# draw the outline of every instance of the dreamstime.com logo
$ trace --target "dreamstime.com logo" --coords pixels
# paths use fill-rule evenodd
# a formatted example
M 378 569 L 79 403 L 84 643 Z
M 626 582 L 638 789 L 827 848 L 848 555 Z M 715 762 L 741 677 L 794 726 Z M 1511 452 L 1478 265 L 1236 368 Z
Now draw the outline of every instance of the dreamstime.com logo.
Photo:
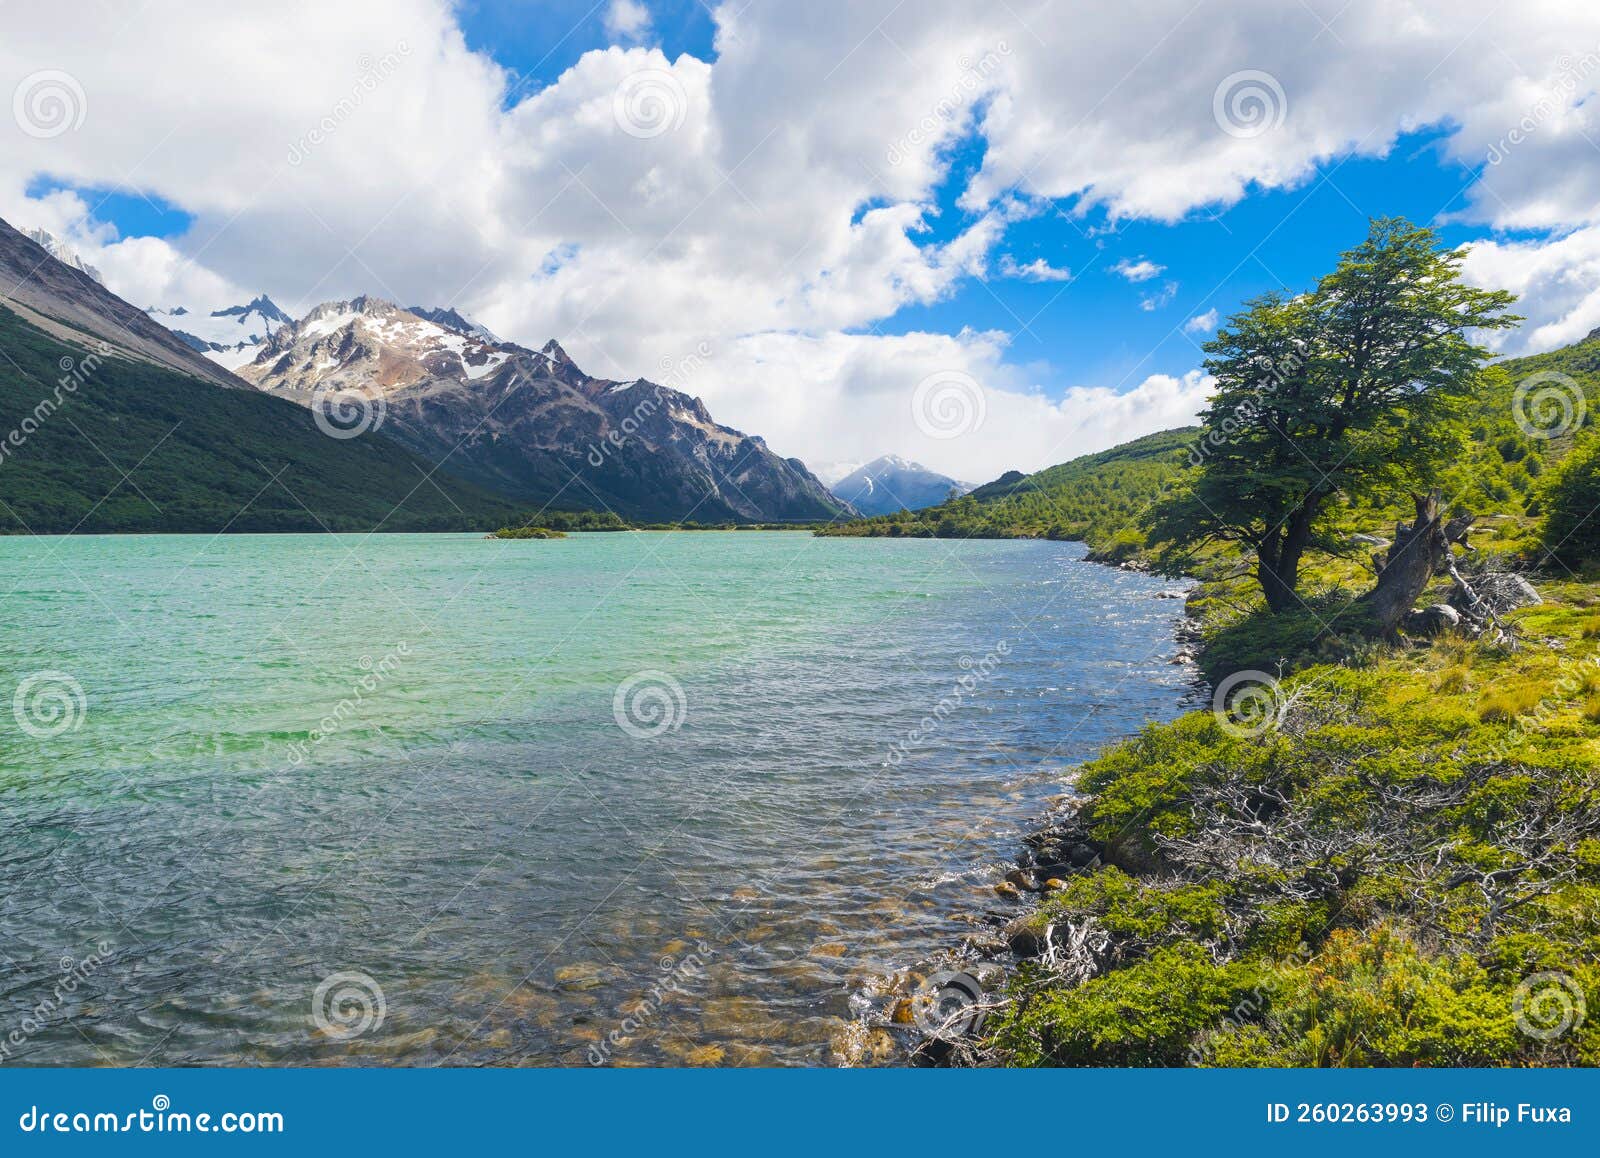
M 54 68 L 33 72 L 22 79 L 13 92 L 13 116 L 18 127 L 28 136 L 38 139 L 54 138 L 81 127 L 87 114 L 87 98 L 82 85 L 69 73 Z
M 339 440 L 351 439 L 380 428 L 386 415 L 386 401 L 380 392 L 361 390 L 349 390 L 332 387 L 318 387 L 312 393 L 310 405 L 315 425 L 326 435 Z
M 1517 426 L 1527 436 L 1540 439 L 1553 439 L 1573 432 L 1583 425 L 1587 404 L 1584 388 L 1570 376 L 1554 371 L 1543 371 L 1528 376 L 1518 383 L 1513 398 L 1513 416 Z
M 1256 670 L 1248 670 L 1233 674 L 1218 684 L 1213 694 L 1212 711 L 1222 727 L 1231 734 L 1245 738 L 1258 736 L 1277 726 L 1281 721 L 1286 704 L 1279 681 L 1269 674 Z
M 915 388 L 911 402 L 912 415 L 917 428 L 929 437 L 942 440 L 952 439 L 975 432 L 981 427 L 986 416 L 986 398 L 983 388 L 972 376 L 960 371 L 947 370 L 937 372 L 922 379 Z
M 948 970 L 935 973 L 924 980 L 910 997 L 912 1023 L 930 1039 L 949 1042 L 975 1035 L 981 1028 L 986 1014 L 982 1004 L 982 985 L 970 973 Z
M 52 738 L 81 728 L 87 711 L 87 702 L 83 687 L 67 672 L 48 670 L 33 673 L 23 678 L 15 689 L 12 705 L 14 719 L 23 732 L 36 739 Z
M 613 116 L 616 123 L 627 135 L 640 139 L 649 139 L 677 130 L 684 122 L 688 106 L 688 95 L 682 84 L 671 71 L 648 67 L 631 73 L 620 82 L 613 94 Z
M 648 739 L 679 730 L 687 716 L 687 697 L 681 684 L 669 674 L 655 670 L 645 670 L 628 677 L 616 688 L 612 708 L 614 720 L 624 732 L 637 739 Z
M 1553 1040 L 1582 1025 L 1586 1016 L 1586 1000 L 1582 987 L 1569 975 L 1556 971 L 1548 971 L 1530 975 L 1520 983 L 1513 994 L 1512 1011 L 1517 1028 L 1526 1035 L 1541 1041 Z
M 1268 72 L 1250 69 L 1235 72 L 1224 78 L 1215 89 L 1213 99 L 1213 115 L 1218 126 L 1228 135 L 1240 139 L 1259 137 L 1280 127 L 1286 118 L 1288 108 L 1286 94 L 1280 82 Z
M 329 1038 L 340 1041 L 349 1040 L 381 1028 L 386 1016 L 386 1000 L 382 988 L 372 976 L 362 971 L 346 970 L 330 974 L 318 984 L 313 994 L 310 1020 L 314 1027 Z

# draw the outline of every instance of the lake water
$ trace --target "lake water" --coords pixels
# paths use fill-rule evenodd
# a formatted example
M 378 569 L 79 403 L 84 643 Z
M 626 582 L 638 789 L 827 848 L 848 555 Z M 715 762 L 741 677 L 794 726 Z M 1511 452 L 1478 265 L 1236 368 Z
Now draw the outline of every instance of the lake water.
M 992 888 L 1065 771 L 1111 739 L 1178 712 L 1194 674 L 1170 663 L 1181 604 L 1163 581 L 1084 563 L 1080 544 L 820 539 L 802 533 L 590 534 L 552 542 L 500 542 L 455 535 L 0 538 L 0 1059 L 17 1064 L 822 1064 L 893 1060 L 874 1000 L 894 972 L 938 956 L 1011 910 Z

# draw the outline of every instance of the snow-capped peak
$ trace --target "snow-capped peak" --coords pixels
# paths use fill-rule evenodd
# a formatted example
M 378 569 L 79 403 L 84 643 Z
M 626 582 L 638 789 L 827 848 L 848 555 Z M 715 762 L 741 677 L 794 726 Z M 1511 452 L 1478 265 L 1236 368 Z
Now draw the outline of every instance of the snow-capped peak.
M 164 309 L 149 307 L 146 312 L 191 347 L 229 369 L 236 369 L 254 359 L 277 329 L 293 321 L 267 294 L 263 293 L 247 303 L 206 310 L 179 305 Z
M 418 306 L 411 306 L 408 311 L 418 316 L 461 334 L 495 344 L 501 344 L 502 340 L 486 327 L 467 318 L 452 307 L 439 307 L 429 308 Z
M 53 234 L 41 228 L 28 228 L 22 230 L 23 234 L 37 244 L 58 261 L 88 276 L 97 283 L 104 284 L 102 276 L 97 269 L 84 262 L 77 250 Z

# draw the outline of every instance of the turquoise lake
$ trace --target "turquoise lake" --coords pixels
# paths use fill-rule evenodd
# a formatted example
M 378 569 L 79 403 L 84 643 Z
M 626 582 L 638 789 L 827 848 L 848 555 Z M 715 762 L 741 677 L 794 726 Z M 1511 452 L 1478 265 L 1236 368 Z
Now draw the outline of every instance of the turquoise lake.
M 925 968 L 1017 911 L 994 891 L 1028 827 L 1074 765 L 1148 720 L 1175 717 L 1194 693 L 1194 669 L 1171 663 L 1182 605 L 1169 582 L 1086 563 L 1079 543 L 817 539 L 797 532 L 576 535 L 561 541 L 498 542 L 467 535 L 0 538 L 0 1032 L 9 1064 L 835 1064 L 903 1061 L 881 1000 L 898 971 Z

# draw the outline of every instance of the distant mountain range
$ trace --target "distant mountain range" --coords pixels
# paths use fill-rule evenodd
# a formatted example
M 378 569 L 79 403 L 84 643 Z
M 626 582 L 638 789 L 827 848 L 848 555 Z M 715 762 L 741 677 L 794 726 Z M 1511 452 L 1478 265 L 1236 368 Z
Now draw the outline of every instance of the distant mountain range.
M 205 313 L 193 312 L 183 305 L 164 309 L 152 306 L 146 312 L 192 348 L 229 369 L 235 369 L 254 359 L 273 332 L 273 327 L 291 323 L 293 319 L 281 309 L 264 293 L 249 302 Z
M 937 505 L 949 499 L 953 491 L 963 494 L 975 489 L 973 485 L 961 482 L 894 455 L 885 455 L 854 470 L 831 486 L 832 494 L 865 515 L 890 514 L 900 510 L 917 510 Z
M 797 460 L 777 456 L 762 439 L 716 424 L 700 399 L 645 379 L 621 382 L 592 377 L 580 369 L 553 339 L 538 352 L 503 340 L 451 309 L 402 308 L 375 297 L 320 304 L 298 322 L 280 326 L 239 374 L 263 391 L 310 406 L 337 403 L 368 408 L 381 433 L 465 478 L 529 504 L 613 510 L 624 517 L 650 521 L 823 521 L 852 513 Z
M 332 454 L 341 441 L 406 450 L 434 469 L 482 488 L 461 506 L 482 508 L 489 494 L 523 509 L 606 510 L 640 521 L 742 522 L 827 520 L 856 515 L 796 459 L 780 457 L 759 437 L 716 424 L 700 399 L 646 379 L 611 381 L 586 375 L 553 340 L 537 351 L 508 342 L 452 307 L 403 307 L 371 297 L 325 303 L 297 320 L 264 293 L 247 302 L 215 309 L 168 303 L 139 310 L 108 292 L 74 250 L 43 230 L 28 238 L 0 221 L 0 272 L 12 288 L 0 303 L 49 338 L 87 351 L 104 341 L 117 360 L 140 362 L 234 390 L 296 404 L 296 430 L 310 418 L 339 435 L 318 449 Z M 193 483 L 204 487 L 214 463 L 196 462 Z M 120 364 L 101 374 L 102 381 L 126 379 Z M 337 430 L 348 413 L 361 428 Z M 130 395 L 125 402 L 137 410 L 143 399 Z
M 305 408 L 260 393 L 103 288 L 84 271 L 67 266 L 5 223 L 0 221 L 0 482 L 0 533 L 164 531 L 468 530 L 502 525 L 520 514 L 509 501 L 435 470 L 387 438 L 328 438 Z
M 62 341 L 91 349 L 103 340 L 123 358 L 160 366 L 228 387 L 246 389 L 245 383 L 174 336 L 166 327 L 105 289 L 89 269 L 61 261 L 50 249 L 0 220 L 0 302 L 27 323 Z

